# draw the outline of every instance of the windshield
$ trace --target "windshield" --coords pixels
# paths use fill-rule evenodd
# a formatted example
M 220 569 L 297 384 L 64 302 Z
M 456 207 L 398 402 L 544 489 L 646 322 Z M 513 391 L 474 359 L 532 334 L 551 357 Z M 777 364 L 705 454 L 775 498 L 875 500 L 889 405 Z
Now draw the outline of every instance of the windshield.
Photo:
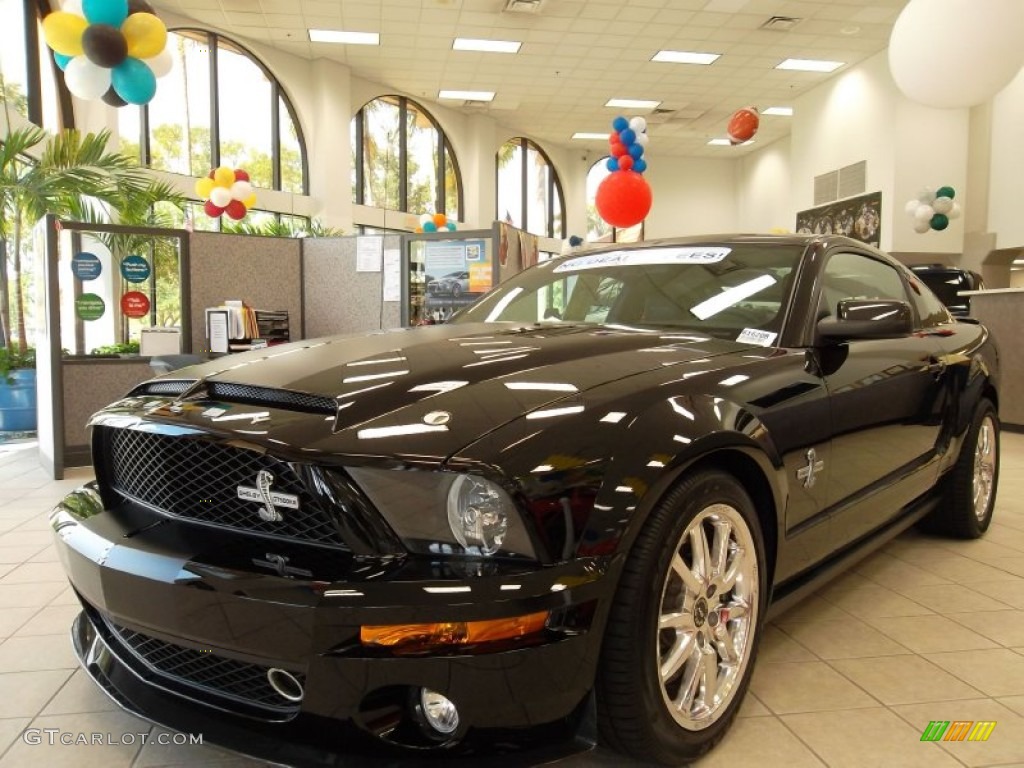
M 452 318 L 452 322 L 584 323 L 617 326 L 635 326 L 694 330 L 725 338 L 734 338 L 749 330 L 772 332 L 772 338 L 780 331 L 794 272 L 804 246 L 789 244 L 747 243 L 730 245 L 668 246 L 627 249 L 554 259 L 516 275 Z

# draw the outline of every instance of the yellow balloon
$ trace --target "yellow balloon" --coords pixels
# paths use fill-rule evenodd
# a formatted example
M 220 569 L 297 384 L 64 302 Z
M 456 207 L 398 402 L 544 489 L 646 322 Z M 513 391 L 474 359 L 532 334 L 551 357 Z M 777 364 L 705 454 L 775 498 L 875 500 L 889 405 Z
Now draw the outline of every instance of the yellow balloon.
M 255 205 L 257 199 L 255 193 L 246 198 L 242 201 L 245 206 L 247 210 L 251 208 Z
M 129 15 L 122 25 L 121 30 L 128 44 L 128 56 L 143 59 L 154 57 L 161 53 L 167 45 L 167 30 L 163 22 L 155 14 L 141 12 Z
M 87 20 L 79 15 L 61 11 L 48 14 L 43 21 L 44 36 L 48 46 L 58 53 L 67 56 L 83 55 L 82 36 L 88 24 Z
M 216 185 L 214 179 L 207 178 L 199 179 L 195 186 L 195 190 L 198 197 L 203 200 L 207 199 L 215 186 Z
M 214 178 L 217 186 L 230 187 L 235 181 L 235 176 L 234 172 L 230 167 L 222 166 L 215 169 Z

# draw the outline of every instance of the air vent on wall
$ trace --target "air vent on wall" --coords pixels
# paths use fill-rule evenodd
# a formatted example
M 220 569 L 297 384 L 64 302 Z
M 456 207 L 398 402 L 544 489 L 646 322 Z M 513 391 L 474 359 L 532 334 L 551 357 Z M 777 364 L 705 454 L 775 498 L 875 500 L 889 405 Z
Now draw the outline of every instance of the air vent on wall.
M 814 205 L 820 205 L 861 194 L 866 191 L 866 160 L 858 162 L 818 176 L 814 180 Z
M 773 16 L 761 25 L 760 29 L 774 31 L 786 32 L 791 30 L 802 21 L 802 18 L 781 16 Z
M 814 205 L 818 206 L 838 199 L 838 195 L 839 171 L 833 171 L 818 176 L 814 178 Z
M 534 14 L 538 13 L 544 1 L 545 0 L 507 0 L 503 10 L 505 12 L 515 13 Z

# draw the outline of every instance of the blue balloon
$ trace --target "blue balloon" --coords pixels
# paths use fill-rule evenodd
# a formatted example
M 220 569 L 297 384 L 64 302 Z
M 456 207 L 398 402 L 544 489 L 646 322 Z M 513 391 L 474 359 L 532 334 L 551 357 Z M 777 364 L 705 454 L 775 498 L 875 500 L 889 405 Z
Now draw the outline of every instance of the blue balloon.
M 609 157 L 606 162 L 606 166 L 608 170 L 614 172 L 619 170 L 618 158 L 614 157 Z
M 634 143 L 628 147 L 628 152 L 635 160 L 639 160 L 643 156 L 644 152 L 644 147 L 640 144 Z
M 116 93 L 128 104 L 143 105 L 149 102 L 156 93 L 156 79 L 151 69 L 142 61 L 133 57 L 129 57 L 112 70 L 112 84 Z
M 428 232 L 432 233 L 438 231 L 437 224 L 433 221 L 425 221 L 422 226 L 424 232 Z
M 643 173 L 647 168 L 647 164 L 645 160 L 641 159 L 636 159 L 633 165 L 633 170 L 638 173 Z
M 627 147 L 635 143 L 636 137 L 635 131 L 627 127 L 627 128 L 620 131 L 619 136 L 622 143 Z
M 83 0 L 82 7 L 85 18 L 92 24 L 105 24 L 119 29 L 128 16 L 128 0 Z
M 72 59 L 74 57 L 61 54 L 54 52 L 53 54 L 55 61 L 60 69 L 64 71 Z
M 448 231 L 456 231 L 457 227 L 455 222 L 451 221 L 447 221 L 445 226 Z
M 620 132 L 629 128 L 629 121 L 625 117 L 621 116 L 617 116 L 613 121 L 612 125 L 615 131 Z

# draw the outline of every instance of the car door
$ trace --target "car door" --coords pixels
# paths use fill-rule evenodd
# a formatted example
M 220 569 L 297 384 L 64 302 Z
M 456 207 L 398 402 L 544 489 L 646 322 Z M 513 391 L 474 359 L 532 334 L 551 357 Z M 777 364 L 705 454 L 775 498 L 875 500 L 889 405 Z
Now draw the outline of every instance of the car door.
M 828 505 L 836 536 L 845 541 L 854 540 L 880 526 L 935 483 L 938 472 L 938 445 L 941 423 L 939 416 L 944 398 L 944 367 L 939 360 L 939 343 L 934 336 L 919 330 L 907 336 L 893 339 L 861 339 L 833 345 L 819 345 L 818 352 L 829 398 L 833 430 Z M 846 299 L 896 299 L 913 305 L 902 270 L 878 256 L 845 249 L 828 253 L 820 281 L 819 316 L 835 313 L 839 301 Z

